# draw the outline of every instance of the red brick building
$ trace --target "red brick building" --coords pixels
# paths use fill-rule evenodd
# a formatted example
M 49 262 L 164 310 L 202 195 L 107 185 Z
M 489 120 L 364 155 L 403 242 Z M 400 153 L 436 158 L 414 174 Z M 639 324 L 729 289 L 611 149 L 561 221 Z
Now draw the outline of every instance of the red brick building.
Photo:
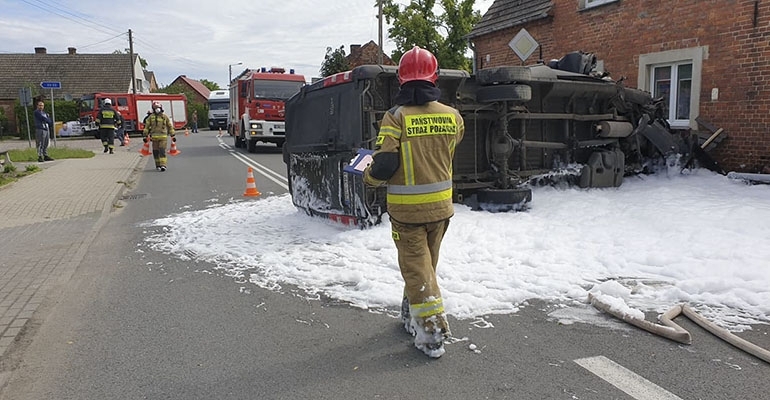
M 613 79 L 625 78 L 624 85 L 649 91 L 656 97 L 664 96 L 669 99 L 669 122 L 672 128 L 710 133 L 717 128 L 722 128 L 726 134 L 711 154 L 727 170 L 758 172 L 770 169 L 770 2 L 751 0 L 496 0 L 467 37 L 472 43 L 475 53 L 475 69 L 505 65 L 527 65 L 559 58 L 573 51 L 593 52 L 598 58 L 597 69 L 609 72 Z M 518 47 L 520 54 L 537 46 L 530 57 L 522 61 L 509 44 L 519 34 L 526 38 Z
M 346 56 L 348 62 L 351 69 L 361 65 L 372 64 L 378 64 L 381 56 L 382 61 L 382 65 L 396 65 L 388 56 L 383 53 L 378 45 L 374 41 L 370 41 L 364 45 L 352 44 L 350 46 L 350 54 Z

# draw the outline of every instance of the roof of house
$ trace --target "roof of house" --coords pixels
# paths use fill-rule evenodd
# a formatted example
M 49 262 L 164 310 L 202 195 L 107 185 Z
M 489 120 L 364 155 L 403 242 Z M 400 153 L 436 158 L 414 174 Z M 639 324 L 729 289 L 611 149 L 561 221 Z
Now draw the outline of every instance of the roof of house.
M 46 81 L 61 82 L 61 89 L 53 89 L 54 97 L 61 98 L 68 94 L 77 99 L 82 95 L 99 91 L 121 93 L 129 91 L 132 80 L 132 65 L 127 54 L 35 54 L 0 54 L 0 88 L 0 99 L 9 99 L 18 98 L 18 92 L 22 87 L 29 86 L 33 87 L 33 97 L 43 93 L 47 98 L 51 91 L 40 87 L 40 83 Z M 135 63 L 138 56 L 135 53 L 134 57 Z
M 173 85 L 179 81 L 183 82 L 190 87 L 204 98 L 208 99 L 210 92 L 208 88 L 199 81 L 186 77 L 186 75 L 180 75 L 170 84 Z
M 548 17 L 553 8 L 553 1 L 549 0 L 495 0 L 481 19 L 465 37 L 470 39 L 535 20 L 542 19 Z

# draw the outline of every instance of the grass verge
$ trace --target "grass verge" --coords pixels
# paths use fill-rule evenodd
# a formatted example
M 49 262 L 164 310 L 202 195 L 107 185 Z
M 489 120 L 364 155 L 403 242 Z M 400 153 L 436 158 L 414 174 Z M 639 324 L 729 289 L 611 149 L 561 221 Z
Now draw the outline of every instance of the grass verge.
M 14 182 L 23 177 L 42 170 L 38 165 L 34 164 L 26 165 L 22 171 L 18 166 L 5 163 L 0 168 L 0 187 Z M 57 147 L 55 148 L 49 148 L 49 156 L 55 159 L 80 158 L 90 158 L 94 157 L 94 153 L 89 150 L 78 149 L 65 147 Z M 23 149 L 9 150 L 8 154 L 13 163 L 37 162 L 38 157 L 36 148 L 27 148 Z

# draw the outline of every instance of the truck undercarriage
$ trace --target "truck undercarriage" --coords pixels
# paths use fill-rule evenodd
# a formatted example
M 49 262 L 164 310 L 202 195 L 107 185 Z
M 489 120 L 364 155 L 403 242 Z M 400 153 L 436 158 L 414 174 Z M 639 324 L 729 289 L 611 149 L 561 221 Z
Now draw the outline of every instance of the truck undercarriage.
M 574 185 L 584 188 L 619 187 L 625 176 L 653 172 L 657 166 L 688 164 L 692 156 L 693 138 L 671 130 L 664 118 L 665 104 L 651 98 L 649 93 L 586 74 L 542 65 L 484 68 L 471 77 L 465 71 L 441 70 L 438 85 L 442 92 L 440 101 L 459 109 L 465 121 L 465 137 L 456 150 L 454 162 L 453 191 L 454 201 L 478 209 L 493 211 L 522 210 L 532 201 L 531 186 L 547 184 Z M 399 88 L 395 67 L 367 65 L 307 86 L 287 102 L 284 160 L 287 164 L 291 195 L 295 205 L 312 215 L 320 215 L 351 224 L 366 226 L 378 223 L 386 210 L 385 189 L 365 187 L 360 176 L 344 173 L 344 169 L 359 148 L 373 149 L 379 122 L 386 111 L 392 107 Z M 568 70 L 571 65 L 584 65 L 589 55 L 574 52 L 564 64 Z

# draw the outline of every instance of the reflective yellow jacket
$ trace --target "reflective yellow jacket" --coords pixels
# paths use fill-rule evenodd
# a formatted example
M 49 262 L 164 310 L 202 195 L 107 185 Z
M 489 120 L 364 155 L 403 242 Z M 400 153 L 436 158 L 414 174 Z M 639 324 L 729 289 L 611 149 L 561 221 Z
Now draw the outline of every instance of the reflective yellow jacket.
M 367 184 L 376 186 L 387 183 L 387 206 L 390 217 L 402 223 L 428 223 L 450 218 L 454 213 L 452 202 L 452 161 L 455 149 L 463 137 L 465 128 L 463 119 L 457 110 L 437 101 L 432 101 L 422 105 L 406 105 L 394 107 L 385 114 L 382 120 L 377 140 L 377 146 L 373 156 L 374 161 L 364 172 L 364 179 Z M 379 153 L 398 153 L 398 167 L 389 178 L 379 179 L 372 176 L 372 169 L 377 167 L 377 162 Z
M 170 119 L 166 114 L 162 113 L 159 114 L 153 113 L 146 118 L 143 132 L 146 137 L 149 134 L 153 138 L 162 138 L 167 136 L 165 135 L 175 136 L 175 132 L 174 127 Z

